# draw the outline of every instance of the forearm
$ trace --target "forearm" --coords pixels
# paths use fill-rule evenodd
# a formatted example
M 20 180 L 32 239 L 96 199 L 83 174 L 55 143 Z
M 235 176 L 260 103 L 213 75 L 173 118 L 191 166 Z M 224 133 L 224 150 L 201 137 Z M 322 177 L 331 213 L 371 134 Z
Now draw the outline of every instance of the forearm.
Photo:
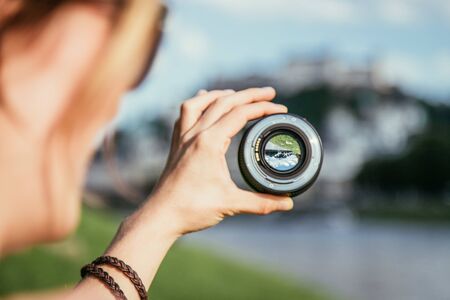
M 168 220 L 163 218 L 164 214 L 153 208 L 141 210 L 124 220 L 109 248 L 105 251 L 105 255 L 113 256 L 122 260 L 134 269 L 140 277 L 143 282 L 144 286 L 148 289 L 162 261 L 170 248 L 176 240 L 178 236 L 171 228 L 171 224 L 165 224 Z M 114 299 L 113 294 L 99 281 L 95 278 L 88 276 L 82 280 L 74 290 L 71 296 L 75 299 Z M 138 294 L 131 282 L 119 271 L 106 265 L 100 266 L 110 274 L 123 290 L 128 299 L 139 299 Z M 146 220 L 146 226 L 141 226 L 142 220 Z M 152 203 L 147 203 L 147 205 L 152 205 Z

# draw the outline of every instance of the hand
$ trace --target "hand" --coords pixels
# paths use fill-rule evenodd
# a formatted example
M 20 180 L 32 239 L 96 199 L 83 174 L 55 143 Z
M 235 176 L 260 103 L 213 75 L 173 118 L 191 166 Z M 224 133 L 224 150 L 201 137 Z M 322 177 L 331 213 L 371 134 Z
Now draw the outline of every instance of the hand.
M 269 102 L 276 96 L 273 88 L 254 88 L 238 92 L 230 91 L 200 91 L 197 96 L 184 102 L 181 108 L 181 113 L 174 130 L 170 155 L 164 172 L 149 200 L 137 211 L 122 223 L 115 238 L 105 254 L 118 257 L 127 262 L 141 277 L 145 286 L 149 287 L 161 262 L 175 240 L 183 234 L 204 229 L 215 225 L 226 217 L 241 213 L 268 214 L 275 211 L 286 211 L 292 209 L 293 205 L 292 199 L 288 197 L 249 192 L 239 189 L 231 179 L 225 158 L 225 154 L 232 138 L 244 127 L 249 120 L 271 114 L 287 112 L 287 107 Z M 87 298 L 99 298 L 112 295 L 105 288 L 99 288 L 98 282 L 88 278 L 79 285 L 74 294 L 74 299 Z M 106 266 L 106 270 L 112 275 L 127 294 L 138 300 L 138 295 L 127 278 L 114 269 Z
M 277 196 L 250 192 L 239 189 L 231 179 L 225 158 L 225 154 L 233 137 L 245 126 L 248 121 L 267 115 L 287 112 L 287 107 L 269 102 L 275 97 L 275 90 L 271 88 L 254 88 L 236 92 L 231 90 L 206 92 L 201 90 L 197 96 L 184 102 L 181 107 L 180 116 L 175 125 L 170 153 L 166 168 L 148 203 L 140 210 L 144 215 L 148 211 L 158 211 L 151 217 L 157 217 L 179 235 L 208 228 L 222 221 L 225 217 L 243 213 L 260 214 L 267 214 L 277 211 L 286 211 L 292 209 L 293 205 L 292 199 L 286 196 Z

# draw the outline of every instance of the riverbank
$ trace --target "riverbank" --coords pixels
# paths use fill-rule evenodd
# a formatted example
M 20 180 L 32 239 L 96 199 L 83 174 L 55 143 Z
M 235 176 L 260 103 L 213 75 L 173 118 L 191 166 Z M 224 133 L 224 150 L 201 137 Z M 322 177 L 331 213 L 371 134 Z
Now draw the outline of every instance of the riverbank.
M 383 220 L 403 222 L 422 223 L 439 223 L 450 224 L 450 205 L 423 205 L 419 207 L 397 207 L 392 205 L 390 206 L 384 206 L 368 209 L 355 209 L 355 215 L 361 219 L 378 220 Z

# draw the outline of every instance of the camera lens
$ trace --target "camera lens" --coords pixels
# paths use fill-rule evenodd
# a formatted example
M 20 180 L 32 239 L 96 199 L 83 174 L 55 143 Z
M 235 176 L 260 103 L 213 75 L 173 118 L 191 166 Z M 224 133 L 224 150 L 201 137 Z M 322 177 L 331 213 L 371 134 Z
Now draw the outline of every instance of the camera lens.
M 319 135 L 312 125 L 303 118 L 292 114 L 276 114 L 259 120 L 246 131 L 240 145 L 238 154 L 240 170 L 247 183 L 254 189 L 261 192 L 276 194 L 286 194 L 294 196 L 304 191 L 310 187 L 318 176 L 321 167 L 323 156 L 322 146 Z

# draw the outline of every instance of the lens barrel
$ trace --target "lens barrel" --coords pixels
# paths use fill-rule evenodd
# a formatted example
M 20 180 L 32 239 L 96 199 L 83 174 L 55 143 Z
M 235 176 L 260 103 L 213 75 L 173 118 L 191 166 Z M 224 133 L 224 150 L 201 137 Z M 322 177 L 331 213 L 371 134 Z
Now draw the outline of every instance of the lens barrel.
M 312 125 L 302 117 L 292 114 L 276 114 L 261 119 L 246 130 L 240 144 L 238 155 L 239 168 L 246 182 L 255 190 L 260 192 L 283 195 L 295 196 L 305 191 L 312 185 L 319 175 L 323 159 L 323 149 L 320 137 Z

